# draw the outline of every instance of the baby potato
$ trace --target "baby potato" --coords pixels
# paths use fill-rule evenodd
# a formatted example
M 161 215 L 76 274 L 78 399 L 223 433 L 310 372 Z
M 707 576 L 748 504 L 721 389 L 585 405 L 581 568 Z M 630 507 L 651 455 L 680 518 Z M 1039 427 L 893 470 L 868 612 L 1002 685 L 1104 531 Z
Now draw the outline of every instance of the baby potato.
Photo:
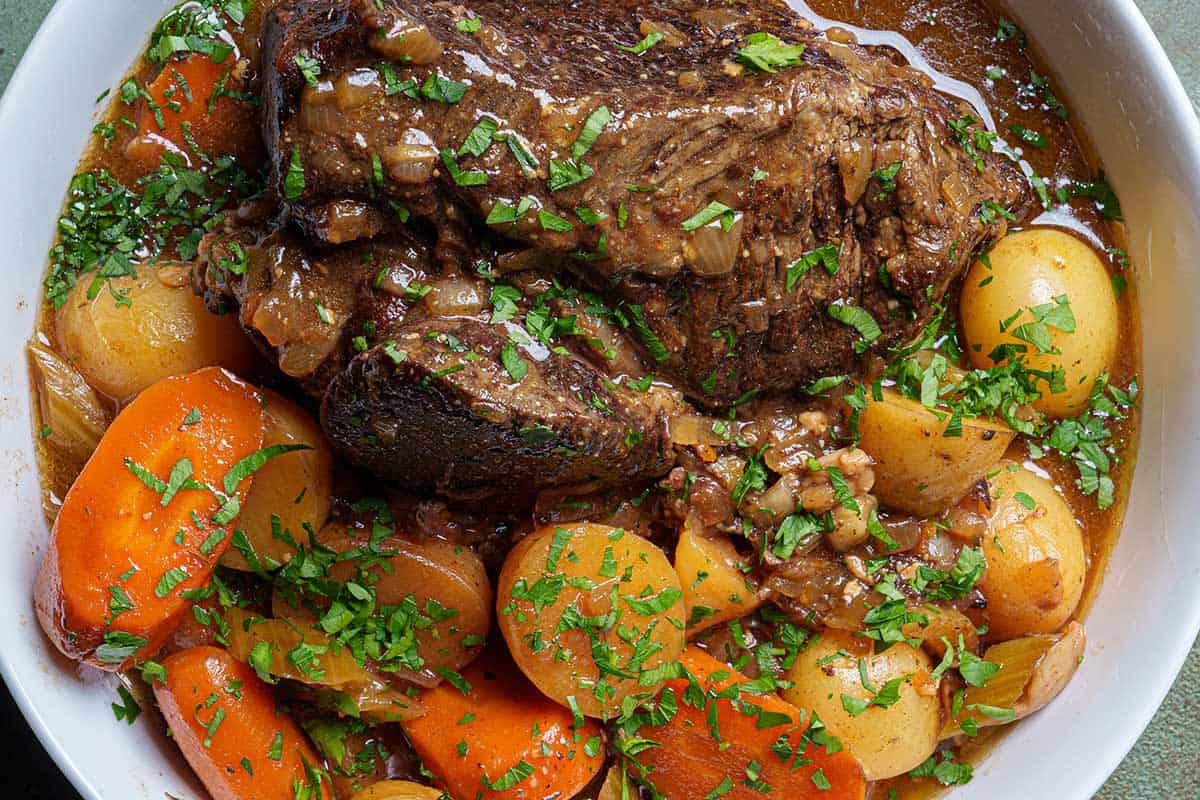
M 1031 370 L 1047 370 L 1059 364 L 1065 371 L 1065 392 L 1053 393 L 1047 388 L 1034 407 L 1055 417 L 1074 417 L 1086 409 L 1093 381 L 1113 364 L 1119 330 L 1117 303 L 1108 272 L 1092 248 L 1075 236 L 1052 228 L 1035 228 L 1005 237 L 989 253 L 990 268 L 982 261 L 975 262 L 964 281 L 960 304 L 963 331 L 971 364 L 980 369 L 995 365 L 989 355 L 1000 345 L 1019 345 L 1026 348 L 1025 361 Z M 1030 341 L 1038 315 L 1053 310 L 1053 315 L 1044 322 L 1051 352 L 1042 352 Z M 1054 324 L 1062 316 L 1062 297 L 1069 305 L 1074 327 Z
M 235 527 L 245 533 L 259 561 L 267 567 L 288 562 L 295 552 L 293 547 L 273 534 L 272 516 L 278 517 L 281 530 L 289 532 L 295 541 L 307 542 L 306 523 L 315 531 L 321 530 L 328 518 L 331 504 L 334 458 L 331 448 L 318 424 L 304 408 L 277 394 L 264 390 L 264 446 L 304 444 L 312 449 L 292 451 L 271 459 L 258 472 L 243 504 Z M 235 548 L 229 548 L 221 558 L 221 566 L 241 570 L 251 570 L 245 556 Z
M 783 698 L 799 708 L 815 710 L 830 731 L 858 759 L 868 780 L 879 780 L 902 774 L 923 763 L 935 750 L 941 725 L 941 708 L 936 685 L 928 678 L 933 664 L 924 652 L 905 643 L 896 644 L 881 653 L 872 653 L 870 642 L 835 629 L 825 629 L 814 643 L 802 651 L 787 676 L 795 685 L 782 691 Z M 897 679 L 901 679 L 895 703 L 878 692 Z M 865 689 L 862 672 L 876 692 Z M 860 707 L 874 698 L 880 698 L 864 709 Z
M 740 566 L 746 561 L 737 552 L 727 536 L 709 537 L 689 520 L 683 527 L 675 552 L 675 567 L 683 593 L 690 633 L 695 633 L 715 625 L 750 614 L 763 603 Z
M 253 348 L 233 315 L 219 316 L 210 313 L 188 284 L 186 265 L 170 265 L 138 275 L 114 278 L 92 298 L 87 297 L 92 282 L 84 278 L 73 288 L 55 316 L 56 339 L 62 351 L 95 389 L 123 403 L 163 377 L 188 373 L 207 366 L 220 366 L 245 375 L 253 365 Z M 128 300 L 117 303 L 114 292 Z
M 663 552 L 649 541 L 619 528 L 582 522 L 568 527 L 544 526 L 523 539 L 510 552 L 501 570 L 497 600 L 500 628 L 517 665 L 546 696 L 566 706 L 573 697 L 584 715 L 603 718 L 614 714 L 631 691 L 653 691 L 654 687 L 638 685 L 639 673 L 676 660 L 684 647 L 684 606 L 679 578 Z M 596 664 L 601 658 L 604 671 Z
M 1006 425 L 979 419 L 962 419 L 962 436 L 944 436 L 950 418 L 945 415 L 939 416 L 918 402 L 904 397 L 892 389 L 884 389 L 882 401 L 869 401 L 859 420 L 860 447 L 876 461 L 873 493 L 885 507 L 925 517 L 936 515 L 958 502 L 1000 460 L 1016 433 Z
M 473 550 L 443 540 L 392 535 L 377 542 L 384 555 L 342 559 L 330 568 L 329 578 L 343 584 L 353 579 L 360 571 L 372 574 L 377 606 L 398 606 L 411 595 L 420 613 L 432 620 L 415 631 L 417 652 L 424 662 L 420 673 L 425 682 L 440 680 L 439 671 L 460 669 L 472 661 L 479 652 L 490 630 L 493 598 L 492 588 L 482 561 Z M 345 523 L 331 522 L 318 535 L 318 541 L 326 547 L 343 554 L 353 550 L 369 553 L 372 529 L 370 525 L 347 527 Z M 304 611 L 292 608 L 277 595 L 273 605 L 275 615 L 295 618 L 305 616 Z
M 989 637 L 1001 641 L 1029 634 L 1052 633 L 1061 628 L 1075 611 L 1083 591 L 1087 568 L 1087 559 L 1081 530 L 1068 503 L 1060 496 L 1049 481 L 1014 464 L 1003 462 L 997 475 L 988 482 L 993 502 L 986 531 L 981 543 L 987 566 L 978 586 L 988 601 Z

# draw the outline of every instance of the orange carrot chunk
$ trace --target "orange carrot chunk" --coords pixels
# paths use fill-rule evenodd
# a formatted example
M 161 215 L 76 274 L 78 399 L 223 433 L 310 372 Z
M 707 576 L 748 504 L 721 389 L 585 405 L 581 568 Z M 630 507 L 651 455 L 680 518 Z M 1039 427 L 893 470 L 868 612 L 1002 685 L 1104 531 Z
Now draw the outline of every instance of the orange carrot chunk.
M 600 725 L 546 698 L 515 668 L 507 654 L 493 648 L 479 657 L 462 675 L 462 680 L 447 681 L 420 696 L 428 711 L 425 715 L 403 723 L 404 731 L 426 767 L 438 777 L 450 795 L 461 800 L 535 800 L 573 797 L 587 785 L 603 767 L 605 757 Z
M 163 151 L 192 153 L 189 137 L 202 148 L 210 147 L 218 138 L 215 134 L 235 121 L 239 116 L 250 113 L 249 107 L 228 96 L 217 94 L 219 86 L 230 81 L 229 71 L 233 65 L 232 57 L 216 64 L 207 54 L 194 53 L 181 60 L 168 62 L 144 91 L 136 120 L 137 131 L 126 150 L 128 155 L 149 167 L 154 167 Z
M 231 544 L 231 524 L 250 486 L 252 470 L 243 461 L 260 450 L 264 421 L 258 392 L 222 369 L 208 368 L 183 376 L 167 378 L 146 389 L 116 417 L 65 498 L 54 525 L 35 588 L 35 604 L 39 620 L 53 643 L 67 656 L 113 671 L 155 654 L 189 609 L 183 593 L 207 585 L 217 559 Z
M 666 800 L 693 800 L 716 795 L 725 800 L 762 800 L 768 796 L 796 800 L 862 800 L 867 784 L 858 761 L 802 712 L 771 693 L 764 694 L 746 685 L 749 680 L 695 646 L 686 649 L 680 661 L 692 679 L 669 680 L 659 698 L 659 717 L 671 717 L 662 725 L 647 724 L 638 731 L 638 736 L 656 743 L 636 756 L 646 779 Z M 675 706 L 673 715 L 664 712 Z
M 277 711 L 272 689 L 258 678 L 252 669 L 220 648 L 204 646 L 178 651 L 161 662 L 166 674 L 164 682 L 154 684 L 155 696 L 175 741 L 190 765 L 215 800 L 328 800 L 333 797 L 331 786 L 318 755 L 297 723 L 288 714 Z

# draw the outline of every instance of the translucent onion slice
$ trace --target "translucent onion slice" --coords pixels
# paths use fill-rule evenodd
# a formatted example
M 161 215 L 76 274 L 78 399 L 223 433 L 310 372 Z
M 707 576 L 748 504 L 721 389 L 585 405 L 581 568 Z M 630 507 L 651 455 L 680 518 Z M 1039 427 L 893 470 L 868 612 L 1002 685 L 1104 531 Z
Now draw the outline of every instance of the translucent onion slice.
M 393 60 L 407 64 L 422 65 L 433 63 L 439 59 L 443 51 L 442 43 L 423 25 L 406 19 L 396 22 L 391 28 L 380 35 L 370 37 L 370 46 L 377 52 Z
M 714 426 L 728 430 L 728 424 L 715 418 L 696 415 L 683 415 L 672 417 L 669 422 L 669 437 L 674 444 L 686 446 L 703 444 L 718 447 L 729 444 L 730 440 L 728 434 L 724 435 L 715 430 Z
M 1083 625 L 1072 621 L 1060 634 L 1027 636 L 991 646 L 984 652 L 983 661 L 999 664 L 1000 670 L 982 687 L 967 686 L 962 709 L 955 719 L 949 721 L 940 733 L 943 739 L 962 733 L 961 721 L 971 718 L 980 727 L 997 725 L 1021 719 L 1044 707 L 1060 693 L 1070 680 L 1082 659 L 1086 641 Z M 979 707 L 1013 710 L 1010 718 L 996 718 L 981 712 Z
M 49 443 L 76 458 L 85 459 L 93 452 L 109 423 L 109 414 L 96 392 L 92 390 L 78 371 L 56 353 L 40 344 L 32 343 L 28 348 L 42 424 L 48 427 Z
M 628 800 L 639 796 L 636 789 L 629 780 L 623 768 L 618 765 L 613 765 L 607 774 L 604 782 L 597 796 L 597 800 Z

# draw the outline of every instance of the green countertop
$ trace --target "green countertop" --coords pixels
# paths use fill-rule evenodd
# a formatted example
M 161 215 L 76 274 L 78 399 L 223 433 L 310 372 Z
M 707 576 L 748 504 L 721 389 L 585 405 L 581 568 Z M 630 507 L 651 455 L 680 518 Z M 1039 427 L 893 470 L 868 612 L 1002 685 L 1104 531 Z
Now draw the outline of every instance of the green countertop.
M 1197 796 L 1200 783 L 1200 735 L 1195 722 L 1200 716 L 1200 644 L 1199 640 L 1173 689 L 1140 741 L 1096 797 L 1102 800 L 1179 800 Z M 1200 32 L 1200 0 L 1137 0 L 1166 47 L 1196 105 L 1200 108 L 1200 49 L 1195 45 Z M 53 0 L 0 0 L 0 85 L 2 89 L 41 20 L 53 4 Z

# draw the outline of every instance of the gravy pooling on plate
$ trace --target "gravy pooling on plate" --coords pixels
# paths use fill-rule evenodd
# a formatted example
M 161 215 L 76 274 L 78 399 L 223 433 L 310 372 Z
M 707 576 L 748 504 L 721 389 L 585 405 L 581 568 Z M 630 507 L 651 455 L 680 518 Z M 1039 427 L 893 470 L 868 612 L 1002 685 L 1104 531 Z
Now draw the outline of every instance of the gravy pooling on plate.
M 975 0 L 920 5 L 819 0 L 798 14 L 779 2 L 398 2 L 394 0 L 203 0 L 181 4 L 159 22 L 129 78 L 115 89 L 67 196 L 31 356 L 51 541 L 34 594 L 40 622 L 64 655 L 129 678 L 117 718 L 153 708 L 214 798 L 585 798 L 918 797 L 968 781 L 985 741 L 1053 700 L 1083 659 L 1085 611 L 1120 523 L 1136 439 L 1139 352 L 1132 270 L 1121 246 L 1121 208 L 1021 29 Z

